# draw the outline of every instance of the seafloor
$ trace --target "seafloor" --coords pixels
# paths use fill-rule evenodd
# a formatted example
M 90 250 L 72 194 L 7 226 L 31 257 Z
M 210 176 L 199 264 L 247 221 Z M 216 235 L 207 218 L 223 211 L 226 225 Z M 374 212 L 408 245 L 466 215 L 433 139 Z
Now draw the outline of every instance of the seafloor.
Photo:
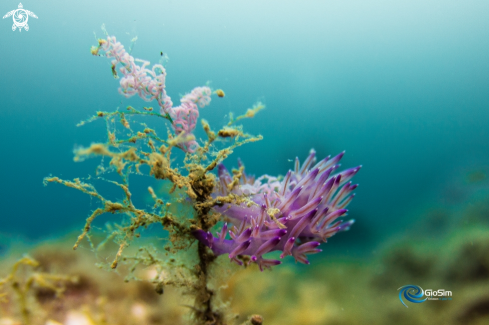
M 270 271 L 261 272 L 254 266 L 245 269 L 232 266 L 229 270 L 236 271 L 220 290 L 223 300 L 228 302 L 228 315 L 235 315 L 228 324 L 250 324 L 249 317 L 257 314 L 262 316 L 264 324 L 431 324 L 489 324 L 489 209 L 488 196 L 481 191 L 476 191 L 462 202 L 453 205 L 448 209 L 432 205 L 424 211 L 412 228 L 381 243 L 368 257 L 340 258 L 316 258 L 310 266 L 300 268 L 292 263 L 281 265 Z M 192 299 L 173 287 L 157 288 L 149 281 L 154 275 L 155 269 L 141 269 L 135 273 L 141 280 L 126 280 L 124 270 L 108 271 L 98 264 L 104 253 L 95 254 L 88 249 L 71 250 L 75 234 L 40 244 L 31 247 L 13 245 L 1 259 L 0 274 L 5 283 L 0 289 L 0 325 L 29 324 L 49 325 L 156 324 L 192 324 L 189 317 Z M 416 304 L 407 302 L 408 309 L 398 299 L 398 288 L 408 284 L 414 284 L 435 290 L 444 289 L 452 292 L 452 300 L 428 301 Z M 25 252 L 30 257 L 13 273 L 12 268 Z M 227 263 L 226 256 L 221 256 L 222 261 Z M 31 265 L 35 259 L 38 265 Z

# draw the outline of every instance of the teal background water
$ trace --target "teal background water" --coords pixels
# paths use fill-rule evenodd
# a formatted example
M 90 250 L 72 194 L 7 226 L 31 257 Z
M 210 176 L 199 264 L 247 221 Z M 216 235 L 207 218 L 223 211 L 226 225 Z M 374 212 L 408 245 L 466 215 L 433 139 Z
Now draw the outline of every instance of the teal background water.
M 212 87 L 225 89 L 226 98 L 214 97 L 210 106 L 201 110 L 201 115 L 216 128 L 227 120 L 228 112 L 242 113 L 258 99 L 268 106 L 253 119 L 243 123 L 247 132 L 264 135 L 264 140 L 238 148 L 225 164 L 233 166 L 240 156 L 251 174 L 285 174 L 296 156 L 304 159 L 310 148 L 315 148 L 320 157 L 346 150 L 343 167 L 364 165 L 355 179 L 360 185 L 349 215 L 358 221 L 349 233 L 336 236 L 330 245 L 341 255 L 345 244 L 350 249 L 371 246 L 408 228 L 423 218 L 419 207 L 436 205 L 448 207 L 471 191 L 486 187 L 485 183 L 454 189 L 454 184 L 472 171 L 487 172 L 489 164 L 488 120 L 489 116 L 489 3 L 485 1 L 300 1 L 69 1 L 23 1 L 24 8 L 35 13 L 39 19 L 29 18 L 30 31 L 11 31 L 12 17 L 0 20 L 0 221 L 0 232 L 5 240 L 36 240 L 53 237 L 82 227 L 86 216 L 98 205 L 82 194 L 61 186 L 43 186 L 42 178 L 51 174 L 67 179 L 92 175 L 99 159 L 74 163 L 72 150 L 77 146 L 104 140 L 105 130 L 102 121 L 78 128 L 74 125 L 101 110 L 110 111 L 130 103 L 140 107 L 148 104 L 137 98 L 128 101 L 117 93 L 118 82 L 112 78 L 108 59 L 90 56 L 89 48 L 96 43 L 93 32 L 102 37 L 100 26 L 105 23 L 107 30 L 127 47 L 134 36 L 139 37 L 132 55 L 157 63 L 163 50 L 170 58 L 167 67 L 167 91 L 176 104 L 180 95 L 211 80 Z M 3 1 L 0 6 L 2 16 L 19 5 L 14 1 Z

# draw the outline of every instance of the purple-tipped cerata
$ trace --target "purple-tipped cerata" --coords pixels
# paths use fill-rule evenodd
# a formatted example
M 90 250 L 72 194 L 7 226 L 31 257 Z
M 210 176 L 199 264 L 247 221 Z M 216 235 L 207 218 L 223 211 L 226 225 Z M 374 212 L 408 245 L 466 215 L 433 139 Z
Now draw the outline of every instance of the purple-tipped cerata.
M 238 255 L 249 255 L 249 261 L 257 263 L 261 270 L 279 264 L 281 261 L 263 258 L 266 253 L 274 251 L 281 251 L 280 259 L 290 255 L 303 264 L 310 264 L 305 255 L 320 252 L 319 245 L 338 232 L 348 230 L 355 220 L 343 221 L 337 220 L 347 214 L 346 208 L 354 196 L 353 191 L 357 186 L 349 182 L 362 166 L 351 168 L 339 173 L 334 173 L 344 152 L 332 158 L 328 157 L 316 163 L 315 151 L 311 150 L 309 155 L 301 166 L 297 157 L 294 170 L 290 170 L 282 180 L 266 175 L 257 179 L 243 172 L 239 185 L 229 191 L 230 185 L 234 180 L 224 165 L 218 165 L 218 184 L 215 195 L 222 196 L 232 193 L 250 198 L 250 202 L 239 204 L 227 204 L 221 207 L 215 207 L 216 211 L 222 214 L 226 222 L 216 238 L 209 232 L 198 230 L 194 231 L 194 236 L 213 251 L 216 255 L 229 254 L 230 259 L 241 265 L 242 261 L 238 259 Z

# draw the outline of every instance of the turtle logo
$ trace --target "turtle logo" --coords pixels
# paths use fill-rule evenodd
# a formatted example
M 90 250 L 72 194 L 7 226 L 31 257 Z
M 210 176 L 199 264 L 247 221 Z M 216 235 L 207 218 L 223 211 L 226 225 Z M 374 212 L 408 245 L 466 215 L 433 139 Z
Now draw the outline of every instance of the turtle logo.
M 23 27 L 27 32 L 29 29 L 29 27 L 27 23 L 28 19 L 28 16 L 31 16 L 37 19 L 38 18 L 33 12 L 26 10 L 23 9 L 23 5 L 19 2 L 18 9 L 10 11 L 4 17 L 3 15 L 3 19 L 8 17 L 13 16 L 13 20 L 14 24 L 12 26 L 12 30 L 15 31 L 17 27 L 18 28 L 20 32 L 21 31 Z

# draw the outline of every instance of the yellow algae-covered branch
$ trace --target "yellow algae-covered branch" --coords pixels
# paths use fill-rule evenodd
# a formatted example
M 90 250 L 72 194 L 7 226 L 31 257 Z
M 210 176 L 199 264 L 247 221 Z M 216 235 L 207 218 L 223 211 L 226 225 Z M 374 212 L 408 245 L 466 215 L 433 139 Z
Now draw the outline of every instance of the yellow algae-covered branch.
M 216 255 L 196 234 L 210 234 L 211 228 L 223 219 L 216 208 L 228 204 L 249 206 L 258 204 L 250 200 L 250 194 L 240 193 L 240 184 L 246 181 L 244 168 L 240 168 L 233 176 L 224 194 L 217 192 L 218 179 L 214 172 L 217 166 L 239 146 L 261 140 L 262 136 L 254 136 L 244 133 L 241 126 L 233 124 L 245 118 L 251 118 L 266 106 L 258 102 L 243 115 L 231 119 L 229 123 L 216 132 L 212 131 L 208 122 L 201 120 L 208 141 L 201 141 L 193 134 L 199 115 L 199 109 L 210 104 L 211 95 L 224 96 L 224 92 L 220 90 L 213 93 L 208 86 L 195 88 L 180 98 L 180 106 L 174 106 L 165 90 L 166 70 L 158 64 L 149 69 L 149 62 L 133 58 L 114 37 L 109 36 L 90 50 L 93 55 L 112 58 L 111 67 L 114 76 L 120 77 L 120 93 L 127 98 L 136 95 L 147 101 L 157 101 L 160 113 L 156 113 L 152 107 L 145 107 L 141 110 L 128 106 L 126 111 L 105 112 L 100 111 L 79 126 L 98 120 L 105 120 L 107 135 L 106 143 L 93 143 L 88 147 L 75 150 L 75 161 L 79 162 L 91 157 L 101 157 L 102 162 L 97 169 L 97 176 L 91 179 L 104 181 L 116 186 L 122 193 L 122 200 L 109 200 L 100 194 L 93 185 L 85 183 L 77 178 L 71 181 L 53 177 L 45 178 L 44 183 L 58 183 L 78 190 L 98 200 L 100 205 L 87 217 L 84 226 L 72 249 L 77 249 L 84 239 L 88 240 L 96 252 L 112 238 L 118 246 L 110 266 L 113 270 L 120 264 L 131 264 L 127 280 L 135 278 L 134 272 L 139 265 L 155 268 L 158 274 L 153 279 L 157 293 L 163 293 L 163 285 L 172 285 L 184 289 L 196 299 L 191 307 L 196 324 L 217 325 L 229 324 L 227 314 L 215 303 L 216 289 L 208 284 L 212 278 Z M 153 224 L 158 224 L 169 233 L 164 240 L 172 243 L 162 247 L 166 258 L 158 257 L 157 248 L 140 248 L 135 255 L 128 252 L 132 241 L 140 237 L 144 229 Z M 133 193 L 137 194 L 137 189 L 129 186 L 129 179 L 133 173 L 150 177 L 165 190 L 163 194 L 151 186 L 138 191 L 148 191 L 151 202 L 148 209 L 137 207 L 133 200 Z M 105 213 L 120 216 L 121 220 L 110 228 L 107 236 L 97 247 L 93 247 L 90 237 L 95 221 Z M 144 118 L 164 118 L 171 123 L 165 139 L 156 130 L 134 120 Z M 174 148 L 182 150 L 186 156 L 180 164 L 170 157 Z M 100 177 L 100 173 L 115 172 L 122 178 L 120 182 Z M 105 156 L 110 158 L 109 169 L 103 166 Z
M 127 112 L 116 111 L 114 112 L 99 111 L 93 116 L 86 120 L 79 122 L 76 126 L 82 126 L 86 124 L 97 120 L 101 118 L 105 118 L 107 120 L 116 117 L 116 116 L 120 118 L 123 125 L 124 125 L 125 115 L 133 115 L 152 116 L 159 117 L 167 120 L 173 122 L 169 114 L 162 115 L 153 111 L 153 108 L 149 107 L 150 108 L 146 107 L 142 108 L 146 111 L 140 111 L 131 106 L 127 106 Z
M 123 176 L 122 172 L 128 162 L 140 162 L 140 158 L 136 152 L 136 148 L 132 147 L 125 151 L 120 153 L 112 152 L 108 149 L 106 145 L 100 144 L 92 144 L 89 148 L 83 149 L 79 149 L 75 151 L 75 156 L 74 160 L 79 161 L 91 155 L 99 155 L 111 157 L 110 165 L 114 166 L 119 174 Z
M 32 291 L 33 287 L 51 290 L 55 293 L 56 297 L 60 298 L 65 290 L 65 284 L 69 282 L 74 283 L 78 282 L 78 278 L 70 276 L 45 273 L 35 271 L 39 266 L 39 262 L 28 256 L 24 256 L 16 262 L 13 265 L 10 273 L 4 278 L 0 280 L 0 289 L 5 286 L 9 286 L 15 295 L 20 314 L 23 320 L 23 324 L 31 324 L 31 319 L 33 315 L 32 308 L 33 307 L 29 301 L 29 295 L 35 294 Z M 4 299 L 8 296 L 7 293 L 2 293 L 0 296 Z M 23 272 L 19 271 L 21 267 L 26 267 Z
M 65 185 L 65 186 L 79 190 L 102 201 L 104 201 L 104 199 L 95 189 L 92 184 L 88 184 L 81 182 L 79 178 L 75 178 L 74 181 L 68 181 L 60 179 L 57 177 L 46 177 L 43 182 L 45 186 L 48 183 L 53 182 Z
M 120 244 L 119 249 L 114 260 L 110 266 L 116 269 L 117 263 L 121 256 L 124 249 L 129 245 L 129 241 L 136 235 L 136 231 L 142 226 L 147 226 L 154 223 L 159 223 L 171 230 L 180 232 L 180 237 L 189 236 L 190 231 L 181 223 L 172 218 L 171 214 L 167 213 L 160 215 L 136 208 L 133 204 L 131 198 L 131 194 L 128 187 L 113 181 L 108 181 L 119 186 L 124 192 L 126 198 L 123 203 L 113 202 L 104 198 L 97 192 L 93 186 L 82 183 L 78 180 L 74 182 L 61 180 L 57 177 L 45 178 L 45 182 L 56 182 L 72 188 L 75 188 L 83 192 L 96 197 L 101 200 L 103 207 L 95 210 L 87 219 L 82 234 L 79 235 L 72 249 L 76 250 L 81 242 L 91 230 L 91 226 L 95 218 L 105 213 L 118 214 L 128 214 L 133 216 L 129 225 L 122 228 L 124 234 L 124 238 Z M 92 190 L 87 190 L 87 187 Z
M 217 153 L 217 157 L 205 168 L 205 172 L 213 170 L 217 165 L 219 162 L 225 159 L 231 154 L 233 153 L 233 149 L 247 143 L 259 141 L 263 139 L 263 138 L 260 134 L 259 136 L 247 138 L 242 141 L 237 141 L 229 147 L 222 150 Z
M 75 250 L 89 233 L 95 219 L 105 213 L 126 215 L 130 217 L 129 223 L 110 233 L 109 237 L 116 239 L 119 247 L 109 267 L 116 268 L 120 261 L 127 262 L 134 261 L 133 270 L 139 265 L 159 265 L 158 269 L 163 271 L 164 260 L 153 258 L 146 250 L 145 256 L 130 257 L 124 256 L 125 249 L 130 246 L 131 241 L 140 235 L 138 230 L 151 224 L 158 223 L 171 233 L 169 238 L 173 245 L 172 251 L 189 248 L 195 240 L 191 233 L 196 229 L 211 229 L 219 220 L 219 215 L 211 211 L 212 207 L 226 204 L 255 204 L 247 197 L 231 193 L 225 196 L 211 196 L 216 184 L 215 176 L 209 173 L 237 147 L 247 143 L 262 140 L 261 136 L 254 137 L 241 133 L 233 139 L 229 146 L 214 153 L 215 157 L 210 163 L 204 165 L 200 162 L 207 160 L 205 156 L 211 149 L 212 143 L 217 137 L 204 122 L 209 139 L 204 147 L 193 155 L 187 155 L 184 169 L 172 168 L 170 156 L 172 148 L 176 146 L 182 134 L 165 141 L 169 146 L 162 145 L 157 149 L 150 138 L 138 137 L 147 144 L 148 152 L 131 142 L 126 143 L 124 148 L 119 148 L 114 135 L 108 144 L 93 144 L 87 148 L 75 150 L 75 161 L 81 161 L 90 156 L 103 156 L 111 158 L 110 164 L 123 179 L 122 183 L 106 180 L 120 188 L 124 194 L 123 202 L 115 202 L 106 199 L 97 191 L 93 185 L 84 183 L 78 179 L 71 181 L 62 180 L 57 177 L 47 177 L 45 183 L 55 182 L 81 191 L 98 199 L 102 205 L 87 218 L 84 228 L 73 247 Z M 183 218 L 168 212 L 173 203 L 164 201 L 158 197 L 151 186 L 147 190 L 155 203 L 154 209 L 161 208 L 160 212 L 150 212 L 134 206 L 127 178 L 132 165 L 145 165 L 149 167 L 149 175 L 159 180 L 169 180 L 173 185 L 168 194 L 173 193 L 176 188 L 183 190 L 191 201 L 197 218 Z M 221 319 L 220 314 L 212 308 L 211 297 L 215 294 L 207 287 L 208 269 L 214 258 L 205 246 L 199 242 L 197 252 L 200 262 L 194 267 L 188 266 L 177 272 L 171 272 L 168 279 L 154 281 L 157 291 L 163 291 L 163 285 L 172 285 L 186 289 L 196 297 L 195 311 L 201 319 Z M 239 172 L 234 175 L 233 188 L 237 185 L 242 176 Z M 191 269 L 196 270 L 195 276 L 185 273 Z M 145 134 L 155 132 L 146 128 Z M 107 238 L 99 246 L 105 246 Z
M 111 239 L 116 241 L 118 248 L 112 261 L 109 265 L 114 270 L 121 262 L 134 263 L 126 280 L 134 278 L 132 274 L 138 265 L 149 266 L 157 266 L 158 272 L 168 274 L 164 280 L 158 277 L 154 281 L 156 292 L 163 292 L 163 286 L 170 285 L 182 288 L 196 297 L 195 305 L 192 309 L 203 323 L 215 318 L 215 324 L 223 324 L 224 316 L 213 307 L 212 298 L 215 293 L 208 287 L 209 269 L 215 258 L 205 245 L 199 242 L 197 246 L 198 265 L 180 265 L 177 271 L 169 271 L 169 267 L 179 262 L 172 258 L 168 260 L 157 258 L 155 254 L 143 248 L 136 256 L 125 256 L 125 251 L 134 239 L 140 237 L 142 229 L 156 223 L 169 231 L 169 239 L 173 247 L 164 247 L 168 252 L 174 254 L 188 250 L 195 241 L 193 233 L 196 229 L 210 230 L 220 219 L 220 214 L 212 211 L 213 207 L 229 204 L 257 205 L 249 197 L 232 193 L 222 196 L 212 196 L 216 183 L 216 177 L 211 172 L 238 147 L 247 143 L 262 140 L 261 136 L 253 136 L 243 133 L 240 127 L 225 126 L 216 133 L 211 130 L 207 122 L 202 123 L 209 139 L 193 154 L 187 154 L 184 163 L 184 168 L 172 167 L 171 153 L 172 149 L 190 141 L 193 136 L 182 133 L 177 135 L 169 134 L 167 139 L 160 139 L 154 130 L 144 125 L 142 130 L 133 130 L 136 124 L 127 119 L 130 113 L 97 113 L 106 119 L 108 142 L 91 144 L 88 148 L 75 149 L 75 161 L 82 161 L 87 158 L 97 156 L 110 158 L 110 165 L 122 179 L 122 183 L 97 177 L 122 189 L 124 198 L 118 203 L 103 197 L 93 185 L 83 182 L 77 178 L 72 181 L 64 180 L 57 177 L 46 177 L 44 183 L 58 183 L 81 191 L 99 200 L 101 206 L 94 210 L 86 220 L 84 228 L 72 248 L 76 250 L 86 237 L 92 246 L 89 236 L 94 220 L 106 213 L 121 215 L 127 220 L 116 226 L 98 246 L 93 248 L 98 252 Z M 176 196 L 168 201 L 159 198 L 152 186 L 147 189 L 154 203 L 152 211 L 139 208 L 134 205 L 128 179 L 134 167 L 136 172 L 140 173 L 140 166 L 149 166 L 147 174 L 157 180 L 165 180 L 173 184 L 166 194 L 173 195 L 186 195 L 187 199 Z M 123 132 L 129 132 L 127 140 L 117 140 L 117 131 L 113 127 L 114 117 L 119 117 Z M 190 215 L 179 215 L 175 209 L 184 202 L 191 203 L 194 213 Z M 243 167 L 234 174 L 231 184 L 227 187 L 230 192 L 237 187 L 243 176 Z M 214 143 L 217 138 L 229 138 L 218 142 L 231 142 L 228 146 L 220 150 L 215 150 Z M 208 153 L 215 156 L 210 162 L 206 162 Z M 161 147 L 157 148 L 154 141 L 161 143 Z M 99 170 L 107 171 L 100 165 Z M 183 190 L 175 192 L 177 188 Z
M 230 126 L 235 123 L 242 119 L 249 118 L 253 118 L 257 113 L 265 108 L 265 105 L 262 103 L 261 102 L 257 102 L 257 103 L 253 105 L 253 107 L 248 109 L 245 114 L 239 116 L 234 119 L 232 113 L 230 113 L 230 120 L 228 124 L 226 125 Z

